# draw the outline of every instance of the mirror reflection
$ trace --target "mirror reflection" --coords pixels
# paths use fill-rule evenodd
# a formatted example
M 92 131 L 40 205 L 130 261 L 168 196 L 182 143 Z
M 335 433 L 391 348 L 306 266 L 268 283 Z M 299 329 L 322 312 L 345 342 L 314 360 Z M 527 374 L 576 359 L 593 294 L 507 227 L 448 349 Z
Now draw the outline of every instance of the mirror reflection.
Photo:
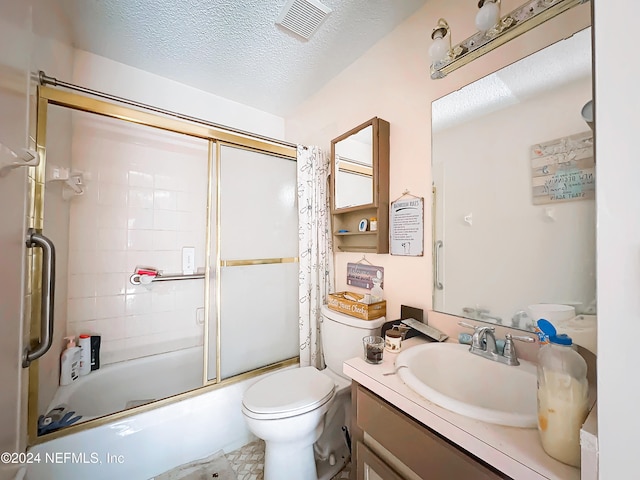
M 435 101 L 432 105 L 432 163 L 435 192 L 434 283 L 434 310 L 441 312 L 527 330 L 532 329 L 535 304 L 555 304 L 573 307 L 575 314 L 595 314 L 595 179 L 592 129 L 580 113 L 592 97 L 590 28 Z
M 373 126 L 369 125 L 359 131 L 352 133 L 342 140 L 335 142 L 334 166 L 335 178 L 334 205 L 335 209 L 347 208 L 371 204 L 373 203 Z

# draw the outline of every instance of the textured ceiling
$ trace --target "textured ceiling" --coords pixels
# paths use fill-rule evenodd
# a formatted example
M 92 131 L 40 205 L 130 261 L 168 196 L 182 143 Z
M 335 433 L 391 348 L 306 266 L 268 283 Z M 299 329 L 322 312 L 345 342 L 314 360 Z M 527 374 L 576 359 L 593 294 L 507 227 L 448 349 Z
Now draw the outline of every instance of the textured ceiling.
M 58 0 L 71 26 L 75 47 L 215 94 L 274 114 L 283 116 L 314 93 L 400 23 L 423 5 L 427 0 L 322 0 L 332 11 L 310 40 L 304 40 L 274 23 L 287 0 Z
M 434 102 L 432 109 L 432 130 L 436 132 L 483 116 L 501 109 L 527 100 L 537 95 L 581 79 L 590 78 L 592 73 L 591 29 L 587 28 L 567 39 L 554 44 L 477 81 Z

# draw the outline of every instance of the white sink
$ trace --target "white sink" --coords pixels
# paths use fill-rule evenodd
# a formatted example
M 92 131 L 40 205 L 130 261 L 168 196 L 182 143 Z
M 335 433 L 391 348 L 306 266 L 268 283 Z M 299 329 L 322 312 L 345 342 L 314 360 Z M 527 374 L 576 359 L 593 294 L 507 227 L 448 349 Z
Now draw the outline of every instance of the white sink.
M 470 353 L 468 345 L 449 343 L 430 343 L 409 348 L 398 355 L 395 364 L 399 376 L 407 386 L 426 399 L 442 407 L 459 414 L 489 423 L 514 427 L 537 428 L 536 365 L 520 359 L 520 366 L 508 366 Z

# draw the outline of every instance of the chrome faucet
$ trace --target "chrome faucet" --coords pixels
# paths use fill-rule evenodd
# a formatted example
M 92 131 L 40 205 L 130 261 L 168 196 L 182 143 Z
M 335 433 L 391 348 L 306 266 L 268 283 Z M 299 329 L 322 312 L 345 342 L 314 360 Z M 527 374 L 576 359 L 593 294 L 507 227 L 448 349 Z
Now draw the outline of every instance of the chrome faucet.
M 532 343 L 536 340 L 527 336 L 514 336 L 508 332 L 505 336 L 505 343 L 503 353 L 499 355 L 494 334 L 496 328 L 487 326 L 475 327 L 464 322 L 459 322 L 459 325 L 474 329 L 471 345 L 469 349 L 470 353 L 511 366 L 516 366 L 520 364 L 517 357 L 515 346 L 513 340 L 517 340 Z

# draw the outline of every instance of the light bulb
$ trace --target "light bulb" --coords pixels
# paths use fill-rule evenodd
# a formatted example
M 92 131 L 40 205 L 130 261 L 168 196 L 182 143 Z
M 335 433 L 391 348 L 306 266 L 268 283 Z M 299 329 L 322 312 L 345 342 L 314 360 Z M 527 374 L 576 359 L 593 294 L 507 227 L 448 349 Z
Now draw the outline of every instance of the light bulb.
M 499 19 L 500 15 L 500 9 L 498 3 L 496 2 L 486 0 L 482 6 L 479 10 L 476 16 L 475 20 L 475 24 L 479 31 L 485 32 L 489 30 L 494 27 L 497 23 Z
M 444 38 L 438 37 L 433 39 L 433 42 L 428 51 L 432 63 L 444 60 L 446 58 L 448 51 L 448 45 Z

